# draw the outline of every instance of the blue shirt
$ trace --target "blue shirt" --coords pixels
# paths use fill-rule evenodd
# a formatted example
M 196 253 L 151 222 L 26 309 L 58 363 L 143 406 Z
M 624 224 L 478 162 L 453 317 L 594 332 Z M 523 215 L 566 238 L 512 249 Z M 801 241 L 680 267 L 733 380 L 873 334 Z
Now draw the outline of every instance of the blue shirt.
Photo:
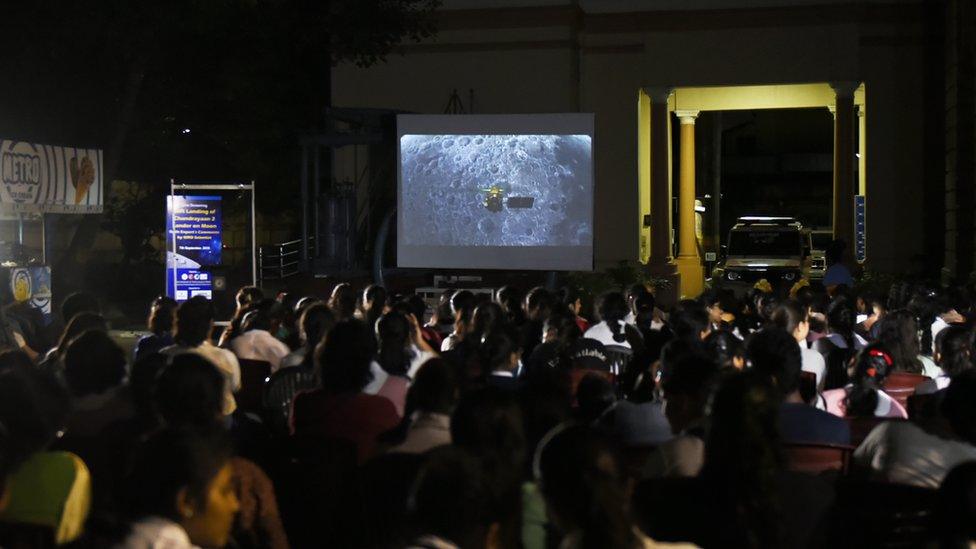
M 823 285 L 826 287 L 842 285 L 845 285 L 850 288 L 853 288 L 854 282 L 851 272 L 843 263 L 836 263 L 828 267 L 824 274 Z
M 846 421 L 836 416 L 803 403 L 795 403 L 783 402 L 780 408 L 780 426 L 784 443 L 801 443 L 849 445 L 851 441 L 850 428 Z

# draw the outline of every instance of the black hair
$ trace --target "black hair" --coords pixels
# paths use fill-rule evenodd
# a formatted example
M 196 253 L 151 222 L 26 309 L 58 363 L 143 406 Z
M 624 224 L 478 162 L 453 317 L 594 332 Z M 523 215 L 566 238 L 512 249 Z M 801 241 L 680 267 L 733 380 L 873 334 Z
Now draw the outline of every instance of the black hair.
M 362 311 L 363 319 L 371 329 L 375 329 L 377 322 L 383 314 L 387 304 L 388 296 L 387 290 L 382 285 L 373 284 L 368 286 L 363 292 L 362 297 Z
M 506 324 L 506 318 L 502 307 L 496 303 L 492 302 L 486 302 L 478 305 L 474 310 L 468 334 L 476 343 L 480 342 L 482 339 Z
M 720 291 L 716 289 L 706 289 L 698 297 L 697 301 L 706 307 L 711 307 L 722 302 L 722 295 Z
M 601 375 L 587 374 L 582 377 L 576 389 L 576 398 L 578 405 L 577 414 L 580 421 L 587 422 L 595 421 L 609 408 L 616 402 L 616 394 L 613 386 L 607 378 Z
M 469 326 L 476 304 L 475 294 L 467 290 L 458 290 L 451 296 L 450 303 L 451 311 L 455 322 L 460 322 L 464 326 Z
M 565 286 L 559 290 L 558 296 L 561 304 L 565 309 L 570 310 L 575 307 L 577 301 L 582 301 L 582 294 L 578 289 L 572 286 Z
M 407 376 L 414 354 L 408 347 L 411 334 L 411 326 L 406 316 L 402 313 L 395 311 L 391 311 L 379 318 L 375 325 L 379 346 L 377 361 L 384 370 L 391 375 L 402 376 Z
M 237 308 L 241 308 L 258 302 L 264 299 L 264 294 L 262 290 L 255 286 L 243 286 L 238 291 L 235 297 Z
M 177 497 L 181 490 L 187 490 L 189 497 L 200 505 L 205 505 L 207 491 L 210 484 L 231 457 L 231 445 L 226 433 L 218 429 L 199 430 L 183 428 L 178 429 L 166 428 L 152 434 L 139 445 L 135 454 L 132 467 L 124 484 L 127 488 L 125 509 L 133 519 L 151 516 L 160 516 L 177 522 L 183 520 L 177 510 Z
M 844 296 L 838 296 L 828 306 L 826 312 L 827 327 L 830 332 L 841 336 L 844 340 L 849 350 L 853 352 L 855 348 L 854 329 L 856 322 L 856 313 L 853 306 L 848 298 Z
M 126 374 L 126 360 L 124 350 L 116 344 L 106 332 L 98 330 L 92 330 L 83 333 L 69 343 L 64 355 L 65 377 L 69 389 L 74 396 L 82 396 L 101 393 L 122 384 Z
M 724 376 L 711 400 L 708 409 L 709 422 L 706 433 L 705 460 L 701 475 L 716 501 L 719 515 L 725 524 L 716 533 L 724 538 L 720 546 L 763 547 L 776 547 L 781 545 L 779 527 L 781 523 L 779 512 L 777 487 L 779 474 L 784 465 L 779 426 L 779 395 L 767 376 L 759 372 L 742 372 Z M 777 331 L 781 340 L 785 343 L 785 332 Z M 795 340 L 791 339 L 794 348 L 798 350 Z
M 449 541 L 457 547 L 480 547 L 484 545 L 489 525 L 493 518 L 488 503 L 490 499 L 489 481 L 484 475 L 477 458 L 464 450 L 450 446 L 445 446 L 433 450 L 428 454 L 415 479 L 409 500 L 411 513 L 417 526 L 423 534 L 436 536 Z
M 153 393 L 153 399 L 157 413 L 166 424 L 172 427 L 195 426 L 207 426 L 215 423 L 222 416 L 225 378 L 215 365 L 201 355 L 194 353 L 183 353 L 174 357 L 171 364 L 165 367 L 158 375 Z
M 265 299 L 251 304 L 248 311 L 241 320 L 240 333 L 256 330 L 272 331 L 276 321 L 280 321 L 281 315 L 283 308 L 281 304 L 274 300 L 270 299 Z
M 149 331 L 158 336 L 172 331 L 175 320 L 175 314 L 178 304 L 175 300 L 167 296 L 159 296 L 152 302 L 149 316 L 147 320 L 147 324 Z
M 636 325 L 649 329 L 654 317 L 654 313 L 656 306 L 656 300 L 653 294 L 646 292 L 636 298 L 633 304 Z
M 599 308 L 599 318 L 606 323 L 611 332 L 614 341 L 620 343 L 626 342 L 626 336 L 624 326 L 624 320 L 629 311 L 628 304 L 622 293 L 616 292 L 609 292 L 601 296 Z
M 176 314 L 176 331 L 173 339 L 177 344 L 189 347 L 196 347 L 200 345 L 210 337 L 215 313 L 212 302 L 202 296 L 193 296 L 178 307 Z
M 734 367 L 734 358 L 745 358 L 745 347 L 742 341 L 730 331 L 726 330 L 715 330 L 705 339 L 704 344 L 707 354 L 715 359 L 717 366 L 721 368 L 729 368 Z
M 949 309 L 943 295 L 938 289 L 919 286 L 914 291 L 905 308 L 914 316 L 920 335 L 917 347 L 922 354 L 931 355 L 933 350 L 933 339 L 931 331 L 931 327 L 940 314 Z
M 137 414 L 137 420 L 144 426 L 155 426 L 157 422 L 154 406 L 154 399 L 153 395 L 155 390 L 157 377 L 162 370 L 168 365 L 168 357 L 159 353 L 150 353 L 140 356 L 132 366 L 129 376 L 128 385 Z
M 556 297 L 544 287 L 538 286 L 531 289 L 527 294 L 525 300 L 525 312 L 527 317 L 531 320 L 542 320 L 550 314 L 554 307 L 556 301 Z
M 747 344 L 747 355 L 751 362 L 753 370 L 769 378 L 781 392 L 781 396 L 785 396 L 797 390 L 799 383 L 802 366 L 802 360 L 800 348 L 793 336 L 781 328 L 775 327 L 768 327 L 752 335 Z
M 970 369 L 956 375 L 945 392 L 945 396 L 941 405 L 942 414 L 948 421 L 953 431 L 961 438 L 970 444 L 976 444 L 976 392 L 976 370 Z
M 913 373 L 923 373 L 923 365 L 919 359 L 918 328 L 915 317 L 909 310 L 901 309 L 890 312 L 881 319 L 878 333 L 877 342 L 883 345 L 894 361 L 895 370 Z
M 351 285 L 347 283 L 341 283 L 336 286 L 332 290 L 328 304 L 330 308 L 336 316 L 337 320 L 346 320 L 354 317 L 356 306 L 356 293 Z
M 969 548 L 971 540 L 976 539 L 976 461 L 967 461 L 954 467 L 946 476 L 939 487 L 933 531 L 938 533 L 943 548 Z
M 300 318 L 299 323 L 304 339 L 305 354 L 301 365 L 308 371 L 314 370 L 314 356 L 316 347 L 321 343 L 325 336 L 336 324 L 336 318 L 329 306 L 319 302 L 311 305 L 304 310 Z
M 524 321 L 524 312 L 522 308 L 523 294 L 516 286 L 506 285 L 501 288 L 497 291 L 495 300 L 503 309 L 509 322 L 520 324 Z
M 77 315 L 83 312 L 100 313 L 100 308 L 98 300 L 95 296 L 86 292 L 75 292 L 67 296 L 61 304 L 61 312 L 63 320 L 67 325 Z
M 480 361 L 483 374 L 487 375 L 500 368 L 508 369 L 511 355 L 521 351 L 520 339 L 514 328 L 504 325 L 486 335 L 478 349 L 478 357 Z
M 541 491 L 558 524 L 567 530 L 564 535 L 577 530 L 581 536 L 579 548 L 632 548 L 640 545 L 628 510 L 627 495 L 616 450 L 610 438 L 583 424 L 557 428 L 539 447 L 536 457 Z
M 47 449 L 55 440 L 59 433 L 64 427 L 70 411 L 69 397 L 65 388 L 55 377 L 36 369 L 8 369 L 0 373 L 0 424 L 6 435 L 5 445 L 0 449 L 0 458 L 8 471 L 12 471 L 34 453 Z
M 881 344 L 875 343 L 861 350 L 857 357 L 851 381 L 852 385 L 845 398 L 846 416 L 851 417 L 874 417 L 879 398 L 878 392 L 883 385 L 884 381 L 893 370 L 894 362 L 890 355 Z
M 677 339 L 693 342 L 701 341 L 701 334 L 709 329 L 710 323 L 709 316 L 704 306 L 699 302 L 692 300 L 682 300 L 676 305 L 669 318 L 669 326 Z
M 69 343 L 71 341 L 86 331 L 100 331 L 107 332 L 109 328 L 107 321 L 100 315 L 96 313 L 84 311 L 77 314 L 69 321 L 64 330 L 58 343 L 57 348 L 58 352 L 63 354 Z
M 440 358 L 430 358 L 417 371 L 406 395 L 404 413 L 398 426 L 382 435 L 380 441 L 391 446 L 396 446 L 405 440 L 413 420 L 413 415 L 417 412 L 442 414 L 449 415 L 453 410 L 457 401 L 458 386 L 455 371 L 452 367 Z
M 632 312 L 634 304 L 639 297 L 650 293 L 647 288 L 643 283 L 635 283 L 627 288 L 625 299 L 628 307 Z
M 425 315 L 428 308 L 427 304 L 423 297 L 417 294 L 414 294 L 400 301 L 405 305 L 408 312 L 415 317 L 416 321 L 420 324 L 423 325 L 425 321 Z
M 935 345 L 939 360 L 939 365 L 945 374 L 950 378 L 963 371 L 973 368 L 972 356 L 974 341 L 974 333 L 971 328 L 953 325 L 947 327 L 938 333 L 935 340 Z
M 671 365 L 666 374 L 661 376 L 661 384 L 663 391 L 666 395 L 683 395 L 698 398 L 704 403 L 711 389 L 712 382 L 718 372 L 718 368 L 715 362 L 700 352 L 692 352 L 681 356 L 675 364 Z
M 554 311 L 545 322 L 543 329 L 543 335 L 550 331 L 555 332 L 555 340 L 557 343 L 557 353 L 568 350 L 571 345 L 584 336 L 575 317 L 567 311 Z
M 322 387 L 328 393 L 335 394 L 358 393 L 373 380 L 373 376 L 369 368 L 374 355 L 375 339 L 370 329 L 362 322 L 355 319 L 347 319 L 339 322 L 327 333 L 323 342 L 316 351 L 316 362 Z
M 775 326 L 781 328 L 791 335 L 795 333 L 801 323 L 808 321 L 808 317 L 807 310 L 798 302 L 794 300 L 786 300 L 777 304 L 769 318 L 770 323 Z

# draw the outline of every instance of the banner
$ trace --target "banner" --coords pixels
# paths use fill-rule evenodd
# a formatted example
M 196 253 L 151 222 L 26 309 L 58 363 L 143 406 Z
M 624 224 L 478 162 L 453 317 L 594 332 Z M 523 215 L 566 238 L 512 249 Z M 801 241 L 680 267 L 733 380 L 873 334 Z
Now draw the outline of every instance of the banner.
M 26 212 L 49 213 L 101 213 L 103 208 L 103 154 L 101 150 L 44 145 L 12 140 L 0 140 L 0 211 L 9 213 Z
M 30 306 L 41 313 L 44 325 L 49 324 L 51 319 L 51 268 L 47 266 L 36 266 L 32 267 L 15 267 L 9 269 L 10 286 L 15 302 L 20 303 L 29 302 Z
M 213 275 L 204 268 L 219 265 L 221 261 L 222 243 L 222 225 L 221 196 L 210 196 L 171 195 L 167 197 L 167 295 L 181 302 L 197 295 L 212 299 Z

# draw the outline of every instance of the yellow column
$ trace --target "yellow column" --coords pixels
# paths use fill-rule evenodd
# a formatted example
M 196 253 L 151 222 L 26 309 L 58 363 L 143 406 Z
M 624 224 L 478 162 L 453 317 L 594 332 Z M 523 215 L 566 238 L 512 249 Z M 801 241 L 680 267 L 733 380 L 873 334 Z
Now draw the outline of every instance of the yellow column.
M 704 272 L 698 252 L 696 242 L 695 219 L 695 121 L 699 111 L 675 111 L 680 121 L 680 161 L 678 210 L 679 214 L 679 252 L 675 263 L 681 278 L 681 293 L 683 297 L 693 298 L 698 296 L 704 288 Z
M 862 195 L 866 195 L 867 184 L 866 161 L 866 108 L 863 104 L 858 106 L 859 136 L 858 168 L 859 186 L 858 194 Z
M 833 231 L 835 239 L 844 240 L 847 246 L 847 254 L 852 256 L 854 243 L 854 196 L 856 189 L 854 178 L 854 118 L 854 93 L 857 83 L 831 83 L 835 93 L 833 179 Z
M 651 98 L 644 89 L 640 89 L 638 93 L 637 141 L 638 155 L 638 195 L 639 203 L 638 207 L 639 247 L 639 261 L 645 264 L 649 262 L 651 242 L 650 244 L 651 188 Z
M 672 254 L 671 245 L 672 222 L 671 209 L 671 163 L 670 112 L 669 100 L 673 91 L 668 87 L 649 87 L 644 90 L 649 100 L 650 115 L 649 142 L 649 152 L 650 203 L 648 207 L 650 214 L 650 247 L 647 268 L 649 273 L 668 282 L 666 286 L 658 289 L 656 296 L 658 303 L 667 306 L 675 304 L 681 294 L 681 281 L 674 265 L 670 262 Z

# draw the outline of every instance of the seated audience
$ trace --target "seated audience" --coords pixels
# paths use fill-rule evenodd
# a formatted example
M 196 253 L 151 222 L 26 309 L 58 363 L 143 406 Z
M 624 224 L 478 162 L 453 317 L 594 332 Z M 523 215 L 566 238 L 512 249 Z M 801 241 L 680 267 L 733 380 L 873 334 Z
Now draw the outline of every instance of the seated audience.
M 132 418 L 135 412 L 131 396 L 123 382 L 126 376 L 125 352 L 103 331 L 94 330 L 85 332 L 70 342 L 64 354 L 65 378 L 71 396 L 72 411 L 67 424 L 67 433 L 73 437 L 90 437 L 98 435 L 102 430 L 116 422 Z
M 329 332 L 317 353 L 316 360 L 321 388 L 297 394 L 292 402 L 291 431 L 293 435 L 336 438 L 355 443 L 360 463 L 373 456 L 377 436 L 395 427 L 401 421 L 396 408 L 389 399 L 363 392 L 372 379 L 370 365 L 373 359 L 375 345 L 372 333 L 361 321 L 351 319 L 341 321 Z
M 922 356 L 920 352 L 917 321 L 910 311 L 902 309 L 893 311 L 888 314 L 881 320 L 877 342 L 883 346 L 889 353 L 894 361 L 894 371 L 901 372 L 923 374 L 930 378 L 934 379 L 940 376 L 942 372 L 931 359 Z
M 593 325 L 584 333 L 584 337 L 596 340 L 606 346 L 619 346 L 631 348 L 634 341 L 640 338 L 639 332 L 624 321 L 628 313 L 627 302 L 623 295 L 617 292 L 611 292 L 602 296 L 598 309 L 600 322 Z
M 517 387 L 521 362 L 522 351 L 517 334 L 514 329 L 506 327 L 487 334 L 478 351 L 478 357 L 482 371 L 487 374 L 486 380 L 488 384 L 508 390 L 513 390 Z
M 301 347 L 293 351 L 282 360 L 281 367 L 301 366 L 305 371 L 310 372 L 314 370 L 314 354 L 316 348 L 335 324 L 337 318 L 325 303 L 313 303 L 303 310 L 299 320 L 299 325 L 301 336 Z
M 201 355 L 212 363 L 221 371 L 225 378 L 223 412 L 227 416 L 231 415 L 237 408 L 233 393 L 241 388 L 241 371 L 237 358 L 232 352 L 213 345 L 210 339 L 214 324 L 214 311 L 212 303 L 202 296 L 195 296 L 180 305 L 176 314 L 176 331 L 174 337 L 174 345 L 161 350 L 162 354 L 171 357 L 182 353 L 193 352 Z
M 356 313 L 357 298 L 356 293 L 352 286 L 347 283 L 341 283 L 334 287 L 331 293 L 328 305 L 335 315 L 337 320 L 340 321 L 354 318 Z
M 974 333 L 972 328 L 954 325 L 945 327 L 935 338 L 935 361 L 941 372 L 935 378 L 925 381 L 916 387 L 915 394 L 932 394 L 947 388 L 951 382 L 952 377 L 962 372 L 973 368 L 973 361 Z
M 936 489 L 950 470 L 962 462 L 976 460 L 976 370 L 969 370 L 956 376 L 946 391 L 940 410 L 948 423 L 944 430 L 929 432 L 912 422 L 902 421 L 892 421 L 884 422 L 874 428 L 854 453 L 854 461 L 860 467 L 868 471 L 871 477 L 883 481 Z
M 885 380 L 894 369 L 894 361 L 880 344 L 872 344 L 859 352 L 850 378 L 852 382 L 845 387 L 826 391 L 822 394 L 827 411 L 840 417 L 875 417 L 908 419 L 907 411 L 894 399 L 882 390 Z
M 799 383 L 802 361 L 799 347 L 794 337 L 781 328 L 770 327 L 759 331 L 751 337 L 747 347 L 747 351 L 754 371 L 769 378 L 774 384 L 782 400 L 779 411 L 780 429 L 784 442 L 797 443 L 839 444 L 845 445 L 850 443 L 850 428 L 844 420 L 804 403 L 799 392 Z
M 453 371 L 447 364 L 439 359 L 431 359 L 419 368 L 406 396 L 405 414 L 399 426 L 395 430 L 384 435 L 384 442 L 395 445 L 388 452 L 397 453 L 422 454 L 433 448 L 451 443 L 450 430 L 450 416 L 457 402 L 457 386 Z
M 272 374 L 279 369 L 282 361 L 291 351 L 287 346 L 272 334 L 277 333 L 280 323 L 281 305 L 272 300 L 264 300 L 251 306 L 254 307 L 243 316 L 241 327 L 241 333 L 228 342 L 227 348 L 233 352 L 238 359 L 264 361 L 270 364 Z
M 808 313 L 798 302 L 790 300 L 782 302 L 774 309 L 770 319 L 772 324 L 783 329 L 794 336 L 801 350 L 802 371 L 813 373 L 816 377 L 816 387 L 822 388 L 825 379 L 826 365 L 823 355 L 807 346 L 807 339 L 810 329 Z
M 150 334 L 139 339 L 134 350 L 134 362 L 138 362 L 141 358 L 160 351 L 160 350 L 173 344 L 173 332 L 175 320 L 175 312 L 178 306 L 177 302 L 168 296 L 160 296 L 155 299 L 151 306 L 147 324 Z

